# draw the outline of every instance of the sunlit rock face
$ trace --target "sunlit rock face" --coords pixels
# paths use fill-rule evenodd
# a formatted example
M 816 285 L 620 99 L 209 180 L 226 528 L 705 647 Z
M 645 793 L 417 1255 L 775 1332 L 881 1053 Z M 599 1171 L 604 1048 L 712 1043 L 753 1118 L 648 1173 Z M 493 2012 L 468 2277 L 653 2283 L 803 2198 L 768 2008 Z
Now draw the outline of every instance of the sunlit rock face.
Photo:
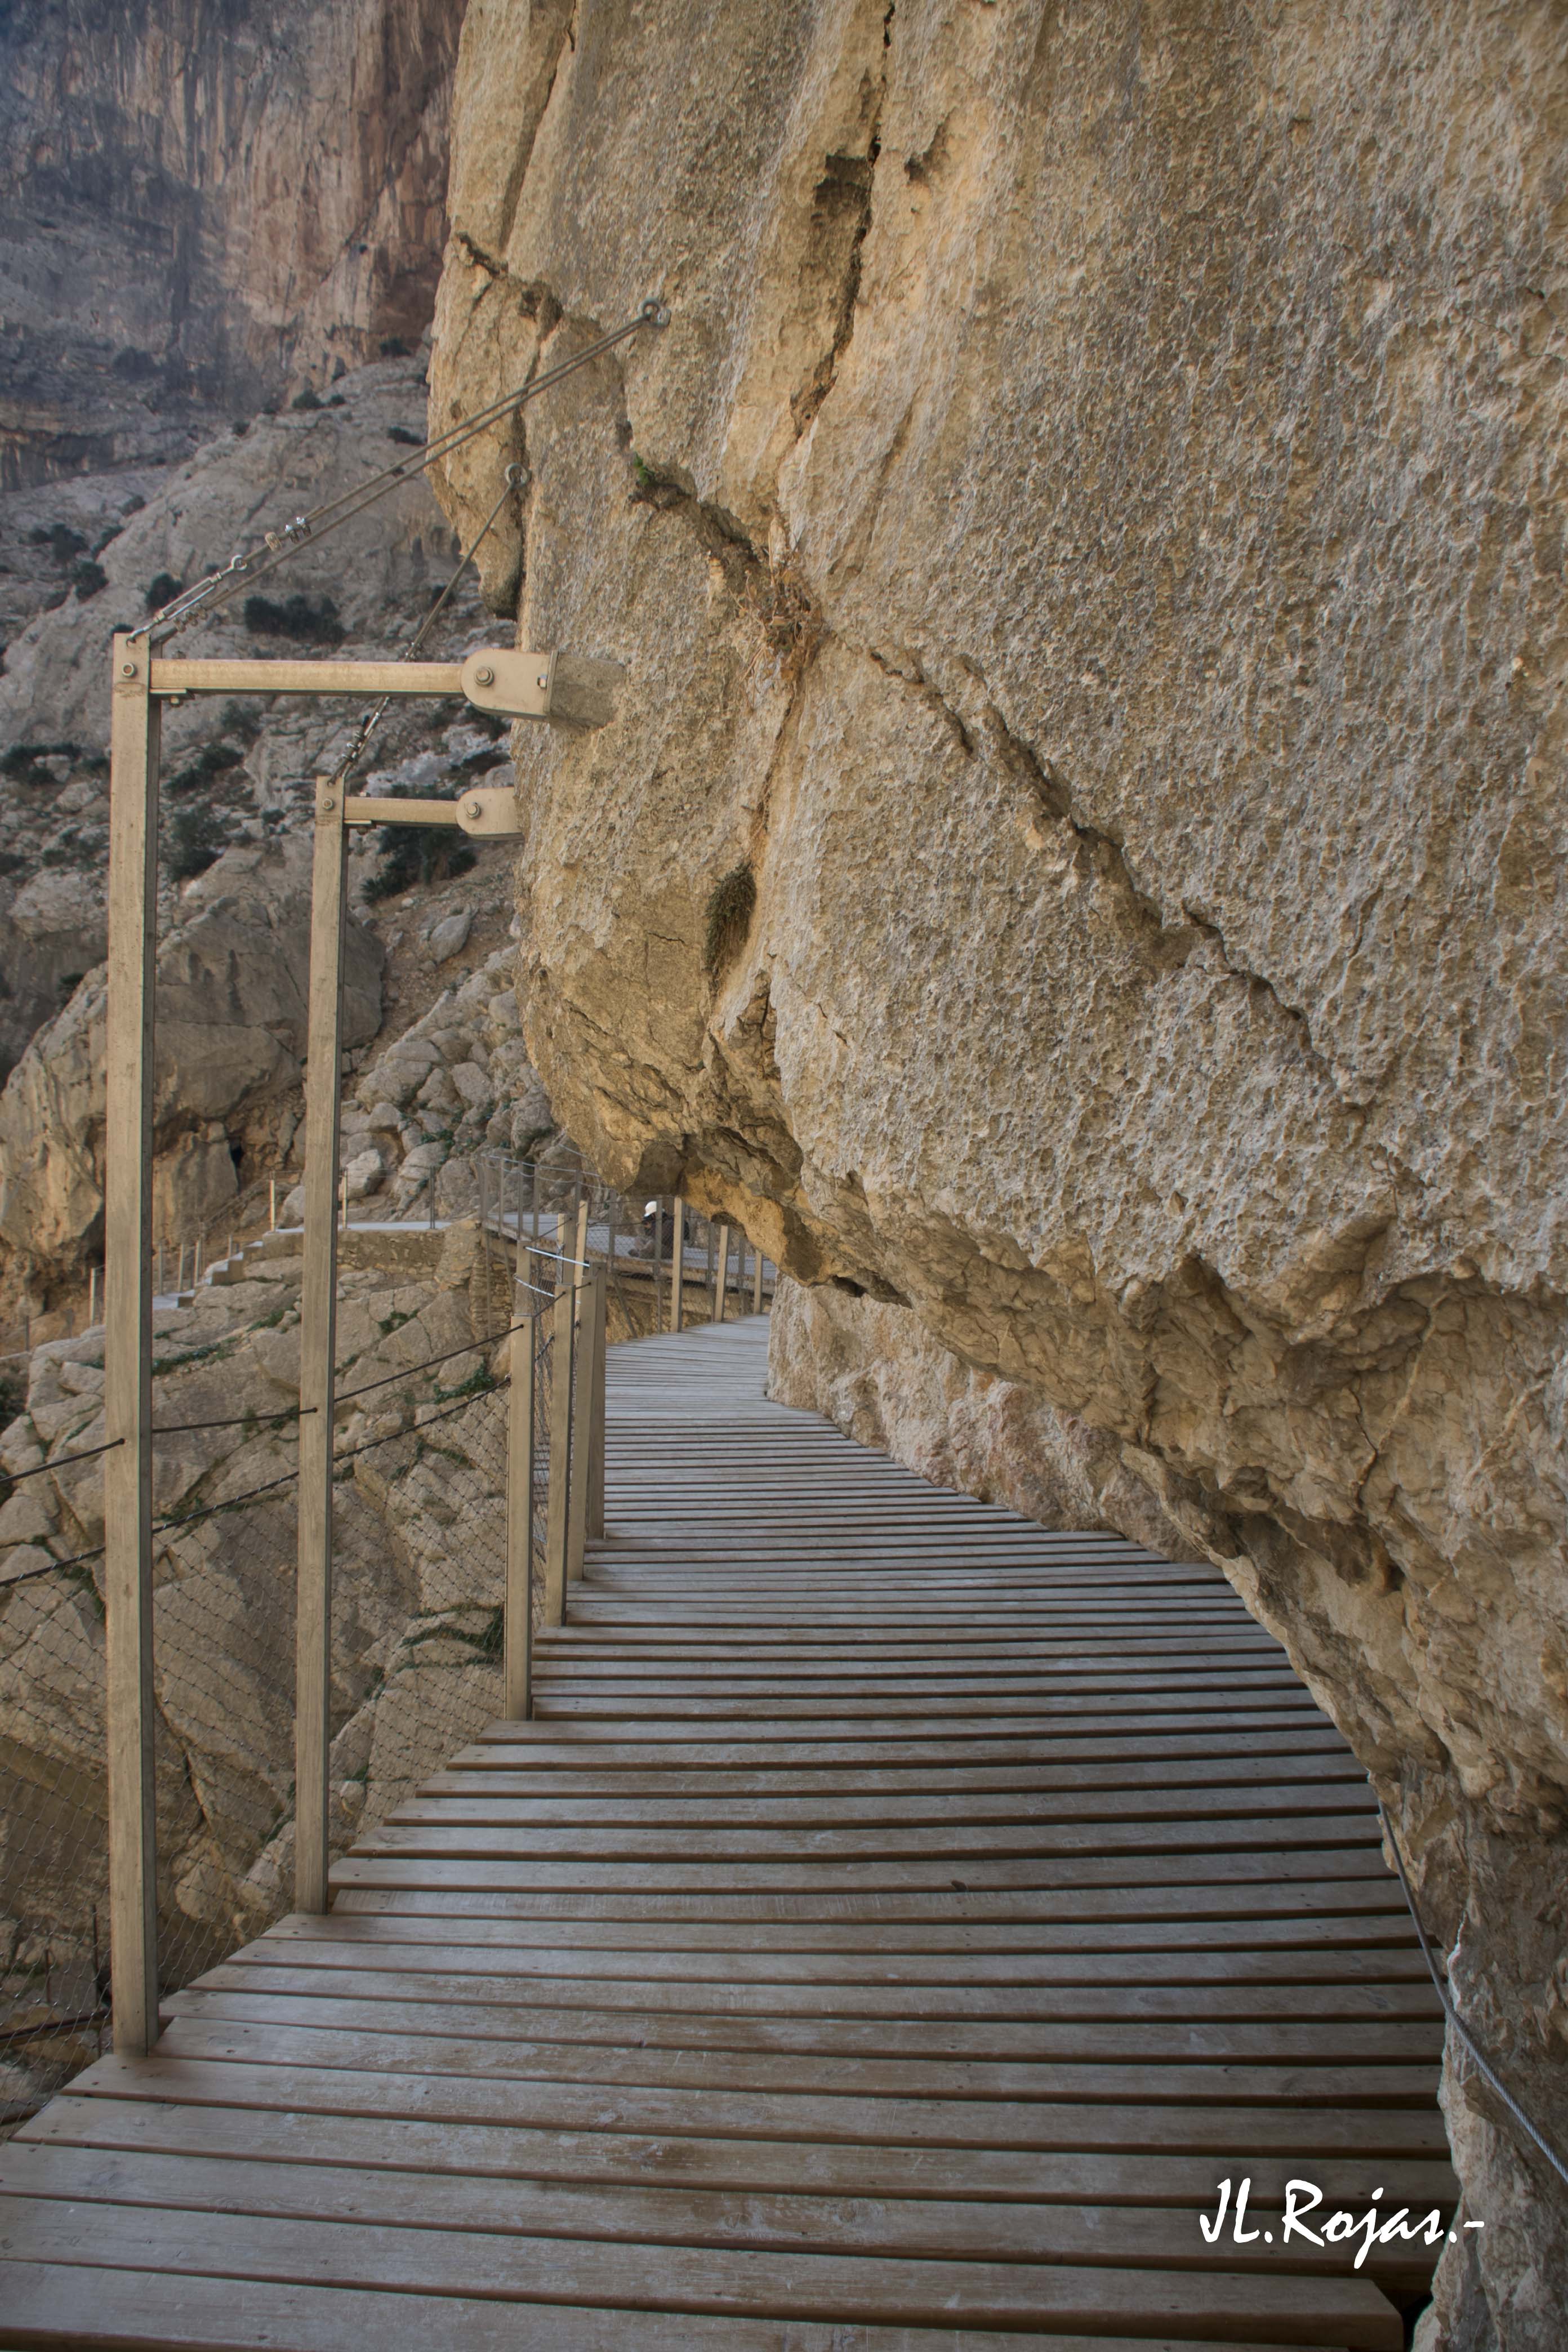
M 673 1185 L 736 1217 L 796 1276 L 897 1303 L 967 1366 L 1018 1382 L 1091 1430 L 1279 1635 L 1396 1806 L 1421 1895 L 1467 2002 L 1528 2105 L 1565 2137 L 1563 1810 L 1568 1777 L 1568 1603 L 1564 1603 L 1563 506 L 1563 29 L 1546 9 L 1199 8 L 754 0 L 623 9 L 474 0 L 464 30 L 432 422 L 468 413 L 661 292 L 674 315 L 531 406 L 514 438 L 474 445 L 443 488 L 450 514 L 471 529 L 517 455 L 530 473 L 522 529 L 497 541 L 487 583 L 518 604 L 521 639 L 620 662 L 626 677 L 610 727 L 522 743 L 524 1028 L 557 1114 L 616 1180 Z M 1457 2060 L 1447 2090 L 1471 2211 L 1489 2224 L 1445 2259 L 1435 2342 L 1554 2346 L 1568 2276 L 1561 2195 Z

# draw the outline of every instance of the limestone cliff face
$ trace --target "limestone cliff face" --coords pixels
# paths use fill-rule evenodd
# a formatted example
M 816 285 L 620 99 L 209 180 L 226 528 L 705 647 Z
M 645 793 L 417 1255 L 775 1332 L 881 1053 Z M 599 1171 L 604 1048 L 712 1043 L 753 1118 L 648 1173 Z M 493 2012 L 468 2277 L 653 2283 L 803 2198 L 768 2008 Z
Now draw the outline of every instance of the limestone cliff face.
M 1530 2102 L 1564 2115 L 1562 1838 L 1568 1757 L 1568 1609 L 1564 1606 L 1563 326 L 1561 19 L 1538 5 L 1266 6 L 658 0 L 635 12 L 472 0 L 457 103 L 433 420 L 468 410 L 659 290 L 671 327 L 626 348 L 527 412 L 524 640 L 616 659 L 628 682 L 613 726 L 521 746 L 525 1022 L 534 1061 L 573 1133 L 616 1178 L 721 1204 L 807 1283 L 832 1278 L 909 1308 L 942 1345 L 1115 1442 L 1123 1469 L 1228 1570 L 1398 1802 L 1455 1980 Z M 1445 2267 L 1443 2321 L 1453 2343 L 1546 2347 L 1558 2325 L 1565 2242 L 1536 2160 L 1522 2158 L 1457 2064 L 1448 2082 L 1459 2159 L 1484 2214 L 1479 2273 Z M 447 510 L 467 520 L 489 499 L 499 455 L 456 471 Z
M 7 257 L 0 268 L 0 462 L 5 488 L 160 449 L 192 410 L 255 405 L 291 379 L 380 356 L 386 339 L 417 340 L 428 319 L 444 218 L 447 102 L 462 0 L 346 0 L 326 8 L 300 0 L 133 0 L 109 9 L 87 0 L 21 0 L 0 26 L 0 219 Z

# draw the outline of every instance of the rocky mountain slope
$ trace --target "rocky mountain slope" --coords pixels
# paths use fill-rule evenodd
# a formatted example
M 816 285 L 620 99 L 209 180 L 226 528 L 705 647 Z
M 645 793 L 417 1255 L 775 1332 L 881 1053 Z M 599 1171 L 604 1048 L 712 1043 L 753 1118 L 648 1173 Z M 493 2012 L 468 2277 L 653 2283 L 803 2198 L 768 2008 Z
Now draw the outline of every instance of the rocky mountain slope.
M 1563 1381 L 1564 1189 L 1561 587 L 1565 64 L 1560 26 L 1531 5 L 1416 19 L 1394 5 L 1254 12 L 816 0 L 613 11 L 473 0 L 463 36 L 432 414 L 467 409 L 659 290 L 675 319 L 528 412 L 528 504 L 491 576 L 528 561 L 521 636 L 623 662 L 631 680 L 616 723 L 592 739 L 518 745 L 530 822 L 521 883 L 526 1036 L 553 1100 L 606 1173 L 721 1204 L 799 1276 L 910 1310 L 914 1385 L 931 1341 L 1087 1429 L 1278 1632 L 1390 1800 L 1461 2003 L 1543 2122 L 1568 2115 Z M 1447 2256 L 1427 2344 L 1548 2352 L 1568 2297 L 1568 2225 L 1556 2183 L 1453 2051 L 1446 2095 L 1471 2212 L 1487 2223 Z M 459 466 L 442 494 L 465 524 L 484 495 Z
M 150 494 L 100 551 L 104 586 L 84 612 L 79 601 L 37 614 L 9 649 L 0 690 L 0 1007 L 14 1067 L 0 1099 L 0 1319 L 75 1296 L 101 1246 L 103 959 L 105 945 L 107 642 L 110 625 L 142 618 L 151 597 L 226 559 L 247 521 L 268 525 L 405 456 L 423 439 L 424 361 L 417 355 L 350 372 L 325 404 L 259 417 L 149 479 Z M 298 1171 L 314 775 L 342 753 L 361 718 L 356 705 L 198 700 L 169 715 L 163 733 L 156 1234 L 177 1244 L 251 1216 L 274 1179 L 287 1193 Z M 406 1029 L 504 946 L 511 918 L 508 849 L 429 834 L 405 836 L 394 860 L 380 835 L 359 835 L 353 852 L 345 1041 L 351 1051 Z M 345 646 L 363 657 L 399 651 L 461 552 L 426 484 L 416 478 L 217 621 L 184 633 L 181 651 L 267 654 Z M 393 706 L 359 773 L 377 793 L 444 796 L 481 774 L 494 784 L 512 773 L 505 735 L 460 703 Z M 374 1144 L 388 1180 L 413 1150 L 432 1164 L 486 1132 L 502 1087 L 471 1089 L 471 1099 L 424 1100 Z M 430 650 L 453 655 L 495 634 L 470 571 L 437 623 Z M 547 1139 L 552 1121 L 531 1072 L 520 1067 L 495 1140 L 511 1141 L 514 1105 L 527 1106 L 530 1139 Z M 363 1164 L 350 1181 L 357 1199 L 380 1187 Z M 385 1094 L 345 1120 L 345 1144 Z

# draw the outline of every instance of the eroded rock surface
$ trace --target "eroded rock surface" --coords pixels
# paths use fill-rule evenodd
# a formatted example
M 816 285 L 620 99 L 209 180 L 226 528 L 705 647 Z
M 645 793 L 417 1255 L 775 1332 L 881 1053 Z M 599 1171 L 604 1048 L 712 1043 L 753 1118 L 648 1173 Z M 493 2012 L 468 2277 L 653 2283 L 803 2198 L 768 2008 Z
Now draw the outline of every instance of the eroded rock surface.
M 795 3 L 582 10 L 475 0 L 465 24 L 432 420 L 445 424 L 662 291 L 674 318 L 526 412 L 527 509 L 489 567 L 495 594 L 526 565 L 520 637 L 623 664 L 627 682 L 603 731 L 518 742 L 530 826 L 521 882 L 526 1039 L 556 1109 L 608 1175 L 721 1206 L 808 1284 L 832 1277 L 899 1305 L 973 1369 L 1024 1385 L 1092 1431 L 1280 1636 L 1390 1798 L 1457 1986 L 1542 2121 L 1568 2137 L 1563 1946 L 1568 1629 L 1563 1596 L 1563 708 L 1561 668 L 1563 34 L 1529 5 L 1416 21 L 1391 5 L 1250 11 Z M 1440 2340 L 1547 2352 L 1568 2286 L 1561 2192 L 1495 2126 L 1456 2059 L 1447 2090 L 1471 2210 L 1489 2223 L 1443 2267 Z M 494 496 L 491 457 L 455 467 L 443 497 L 465 524 Z

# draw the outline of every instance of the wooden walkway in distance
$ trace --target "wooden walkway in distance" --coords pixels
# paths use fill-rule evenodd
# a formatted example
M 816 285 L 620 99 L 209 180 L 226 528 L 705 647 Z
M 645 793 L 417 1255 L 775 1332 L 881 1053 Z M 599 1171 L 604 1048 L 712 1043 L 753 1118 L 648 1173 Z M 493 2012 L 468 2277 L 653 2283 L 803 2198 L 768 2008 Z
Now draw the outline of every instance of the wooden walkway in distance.
M 330 1916 L 292 1916 L 175 2000 L 153 2058 L 98 2063 L 0 2154 L 0 2345 L 240 2347 L 301 2352 L 937 2352 L 1005 2341 L 1072 2348 L 1313 2346 L 1398 2352 L 1397 2299 L 1418 2295 L 1435 2252 L 1282 2245 L 1279 2207 L 1288 2178 L 1315 2181 L 1332 2205 L 1448 2209 L 1454 2191 L 1435 2095 L 1439 2020 L 1356 1766 L 1284 1659 L 1212 1569 L 1167 1563 L 1111 1535 L 1064 1536 L 940 1489 L 763 1395 L 766 1323 L 754 1320 L 611 1350 L 607 1526 L 563 1632 L 544 1642 L 534 1722 L 496 1726 L 338 1867 Z M 1250 2179 L 1254 2243 L 1206 2245 L 1198 2225 L 1222 2179 Z

